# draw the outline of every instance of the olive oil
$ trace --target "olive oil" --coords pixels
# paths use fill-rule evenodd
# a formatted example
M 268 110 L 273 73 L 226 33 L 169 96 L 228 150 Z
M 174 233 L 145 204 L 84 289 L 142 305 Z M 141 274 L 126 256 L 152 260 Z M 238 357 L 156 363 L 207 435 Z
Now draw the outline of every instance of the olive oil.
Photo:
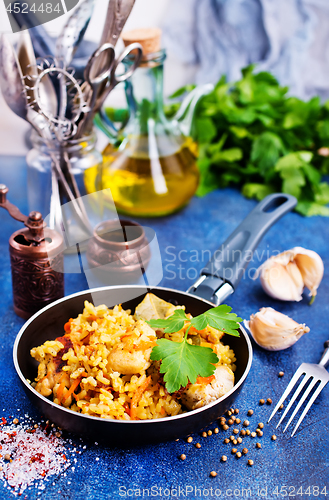
M 162 216 L 172 213 L 186 205 L 197 189 L 199 176 L 192 150 L 193 142 L 189 139 L 185 140 L 181 147 L 169 154 L 150 155 L 142 144 L 149 141 L 140 137 L 137 148 L 126 148 L 122 151 L 116 150 L 110 143 L 103 152 L 103 166 L 102 183 L 103 189 L 110 188 L 115 206 L 118 212 L 131 216 L 148 217 Z

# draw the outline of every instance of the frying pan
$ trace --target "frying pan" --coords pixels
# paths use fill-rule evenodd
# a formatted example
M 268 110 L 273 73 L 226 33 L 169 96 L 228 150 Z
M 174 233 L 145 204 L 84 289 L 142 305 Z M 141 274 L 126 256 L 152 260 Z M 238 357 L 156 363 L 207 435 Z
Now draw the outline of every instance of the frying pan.
M 81 292 L 63 298 L 47 306 L 30 318 L 20 330 L 14 344 L 13 355 L 15 368 L 25 391 L 32 402 L 46 418 L 65 430 L 94 439 L 101 443 L 123 446 L 158 442 L 178 438 L 199 430 L 213 422 L 231 406 L 241 389 L 250 369 L 252 360 L 252 348 L 247 333 L 240 325 L 240 337 L 225 335 L 225 341 L 234 351 L 237 358 L 234 387 L 225 395 L 207 406 L 175 416 L 151 420 L 125 421 L 105 419 L 84 415 L 57 405 L 37 392 L 27 380 L 33 381 L 36 376 L 38 363 L 30 356 L 30 349 L 43 343 L 47 340 L 52 340 L 61 335 L 65 324 L 70 317 L 75 317 L 82 312 L 85 300 L 96 303 L 104 303 L 110 307 L 122 302 L 122 308 L 134 310 L 149 289 L 142 286 L 118 286 L 98 288 Z M 218 250 L 204 269 L 196 283 L 186 292 L 160 287 L 152 287 L 152 292 L 166 301 L 185 306 L 187 312 L 195 316 L 203 313 L 221 302 L 233 292 L 250 260 L 253 252 L 262 237 L 271 226 L 286 213 L 294 208 L 297 202 L 294 197 L 284 194 L 275 194 L 269 196 L 257 205 L 254 209 Z

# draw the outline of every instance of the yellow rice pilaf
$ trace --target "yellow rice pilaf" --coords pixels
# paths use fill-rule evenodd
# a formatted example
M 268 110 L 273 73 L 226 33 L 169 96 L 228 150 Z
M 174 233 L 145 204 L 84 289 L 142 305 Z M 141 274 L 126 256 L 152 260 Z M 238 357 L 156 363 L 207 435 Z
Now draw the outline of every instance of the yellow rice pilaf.
M 31 354 L 39 363 L 37 377 L 33 385 L 38 392 L 47 397 L 52 397 L 54 402 L 77 412 L 106 419 L 135 420 L 160 418 L 179 414 L 187 410 L 182 406 L 179 393 L 169 394 L 165 388 L 162 376 L 159 372 L 159 362 L 150 361 L 150 355 L 158 337 L 164 336 L 162 331 L 155 332 L 144 320 L 132 315 L 130 310 L 123 310 L 120 304 L 109 310 L 105 305 L 95 306 L 86 301 L 83 312 L 77 318 L 71 319 L 65 324 L 63 336 L 32 349 Z M 235 357 L 233 350 L 219 342 L 224 332 L 208 327 L 200 332 L 192 331 L 188 341 L 213 348 L 219 359 L 217 366 L 225 365 L 233 377 Z M 169 339 L 176 341 L 183 341 L 184 329 L 180 332 L 165 335 Z

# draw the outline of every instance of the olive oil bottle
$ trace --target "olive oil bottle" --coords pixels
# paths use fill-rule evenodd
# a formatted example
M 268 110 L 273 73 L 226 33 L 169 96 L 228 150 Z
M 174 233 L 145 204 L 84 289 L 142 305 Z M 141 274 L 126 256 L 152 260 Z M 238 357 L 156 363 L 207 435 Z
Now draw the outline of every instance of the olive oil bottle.
M 139 217 L 154 217 L 166 215 L 175 212 L 187 204 L 197 189 L 199 176 L 196 164 L 196 147 L 186 131 L 182 132 L 180 120 L 176 119 L 169 120 L 165 117 L 163 109 L 163 65 L 166 55 L 164 50 L 160 50 L 160 38 L 157 30 L 137 30 L 123 35 L 123 40 L 127 44 L 137 41 L 143 45 L 143 60 L 126 86 L 126 95 L 129 108 L 129 119 L 123 131 L 123 139 L 118 149 L 110 142 L 103 152 L 103 164 L 102 183 L 103 189 L 109 188 L 117 211 L 127 215 Z M 126 65 L 132 64 L 134 60 L 127 60 Z M 103 113 L 103 119 L 108 119 Z

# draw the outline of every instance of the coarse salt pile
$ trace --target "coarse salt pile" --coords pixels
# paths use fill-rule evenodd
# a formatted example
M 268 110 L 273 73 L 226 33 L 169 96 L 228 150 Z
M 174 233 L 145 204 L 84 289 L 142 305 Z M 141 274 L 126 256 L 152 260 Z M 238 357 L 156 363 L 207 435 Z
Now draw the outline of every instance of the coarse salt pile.
M 0 422 L 0 479 L 4 482 L 4 486 L 11 490 L 14 495 L 20 496 L 29 486 L 34 485 L 40 492 L 46 488 L 47 481 L 55 475 L 61 474 L 70 466 L 77 462 L 77 458 L 72 458 L 73 453 L 80 453 L 74 448 L 65 446 L 66 442 L 58 434 L 57 429 L 52 426 L 47 422 L 44 426 L 36 425 L 31 424 L 30 417 L 26 416 L 25 421 L 18 423 L 18 419 L 14 419 L 13 423 L 8 423 L 4 416 Z

